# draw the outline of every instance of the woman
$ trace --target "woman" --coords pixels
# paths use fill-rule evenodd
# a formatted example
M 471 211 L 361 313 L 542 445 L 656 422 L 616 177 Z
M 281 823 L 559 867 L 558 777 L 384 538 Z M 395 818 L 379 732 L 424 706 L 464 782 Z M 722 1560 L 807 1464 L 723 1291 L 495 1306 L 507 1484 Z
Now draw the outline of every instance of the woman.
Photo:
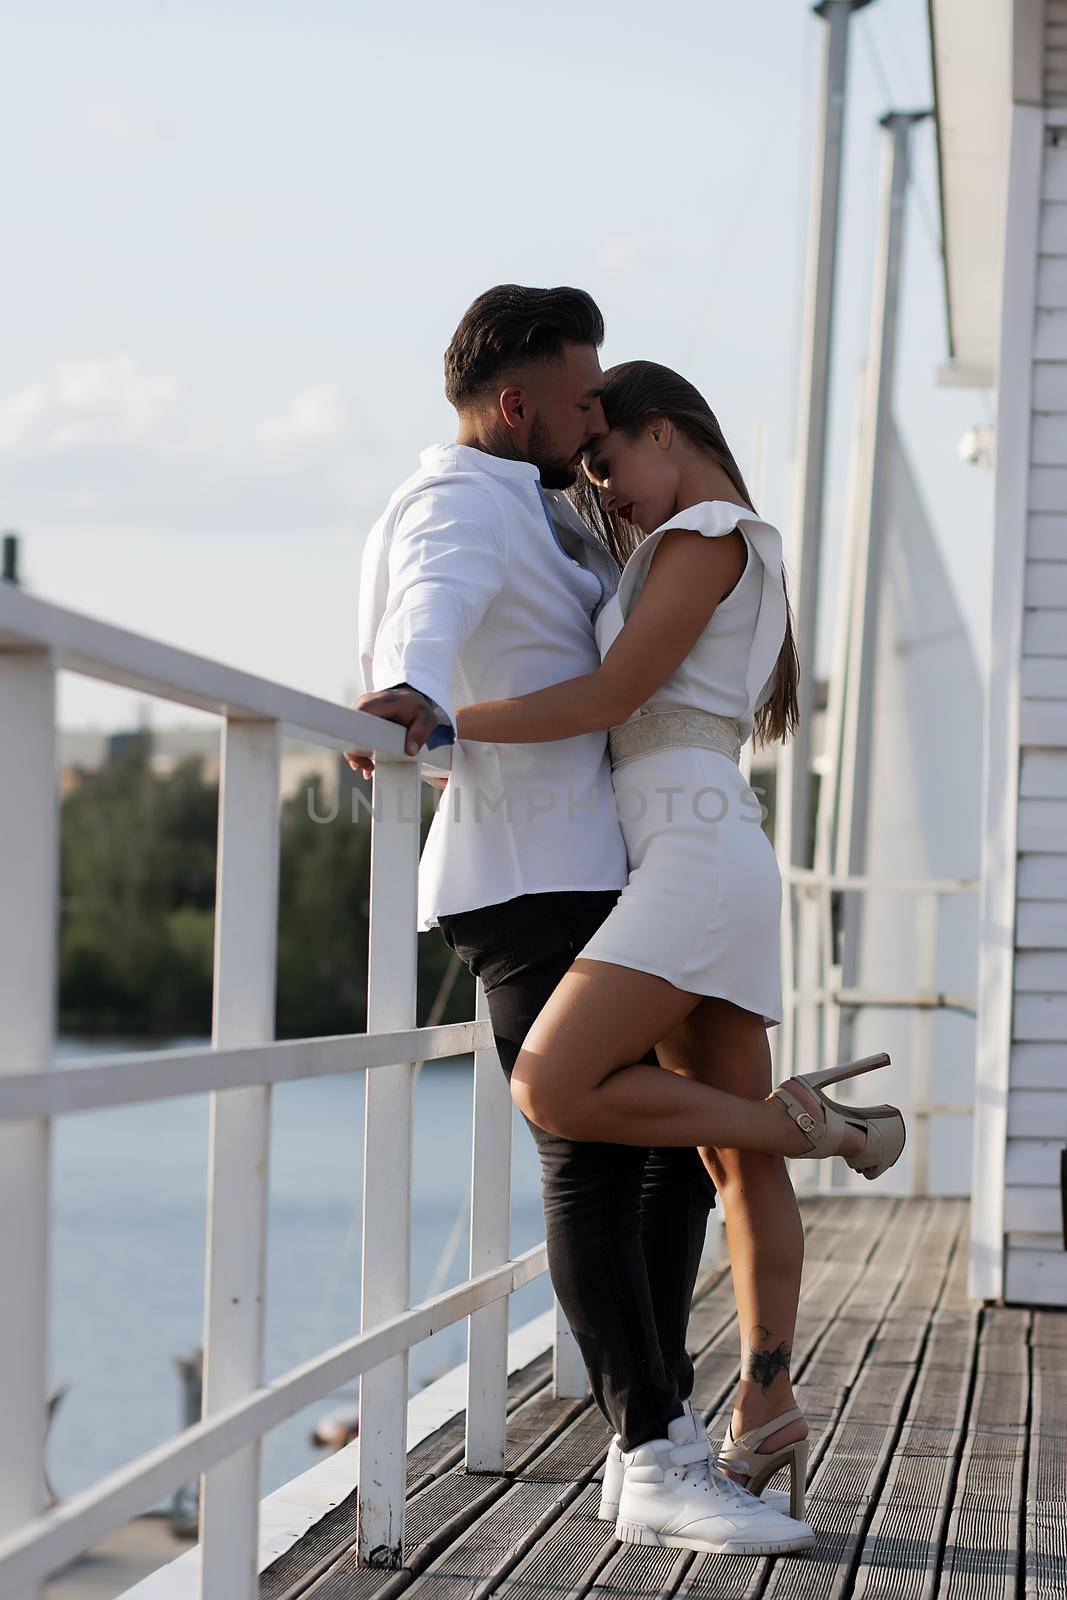
M 755 1280 L 735 1267 L 743 1374 L 720 1459 L 757 1492 L 781 1464 L 792 1469 L 792 1515 L 802 1519 L 807 1427 L 793 1399 L 788 1373 L 803 1258 L 803 1229 L 783 1157 L 842 1154 L 851 1167 L 874 1178 L 900 1157 L 904 1122 L 894 1107 L 836 1108 L 818 1086 L 889 1062 L 885 1055 L 788 1082 L 772 1094 L 767 1028 L 782 1020 L 779 958 L 780 874 L 755 795 L 738 772 L 740 746 L 755 731 L 765 744 L 796 729 L 798 669 L 778 531 L 758 517 L 714 416 L 700 394 L 679 375 L 652 362 L 627 362 L 608 371 L 602 400 L 610 431 L 585 453 L 586 488 L 575 497 L 624 567 L 617 592 L 597 616 L 600 670 L 518 698 L 460 707 L 456 729 L 461 740 L 532 743 L 609 729 L 615 793 L 631 871 L 627 887 L 539 1015 L 515 1064 L 512 1095 L 530 1121 L 569 1138 L 655 1146 L 697 1145 L 722 1197 L 732 1259 L 752 1260 L 741 1246 L 744 1230 L 759 1228 L 775 1241 L 774 1269 Z M 665 1071 L 637 1063 L 654 1046 Z

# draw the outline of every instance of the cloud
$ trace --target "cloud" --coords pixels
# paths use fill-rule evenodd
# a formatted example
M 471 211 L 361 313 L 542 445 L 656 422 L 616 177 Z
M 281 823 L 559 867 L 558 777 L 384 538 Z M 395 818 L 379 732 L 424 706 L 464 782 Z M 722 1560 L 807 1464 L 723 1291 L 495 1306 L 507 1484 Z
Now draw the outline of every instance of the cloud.
M 255 438 L 262 449 L 271 454 L 284 453 L 294 446 L 336 439 L 344 430 L 348 419 L 334 383 L 323 383 L 302 390 L 294 396 L 286 412 L 279 417 L 263 421 L 255 428 Z
M 0 408 L 0 450 L 12 450 L 18 447 L 32 432 L 36 423 L 44 416 L 47 408 L 47 386 L 41 382 L 36 382 L 19 392 Z
M 330 381 L 296 387 L 284 413 L 255 425 L 253 417 L 219 409 L 215 396 L 205 403 L 171 373 L 150 371 L 126 354 L 88 360 L 62 360 L 14 393 L 0 394 L 0 462 L 3 468 L 6 524 L 30 532 L 36 528 L 174 528 L 188 533 L 249 532 L 264 533 L 359 526 L 370 520 L 365 468 L 352 446 L 353 433 L 373 440 L 375 419 L 359 419 L 342 400 L 339 386 Z
M 158 435 L 172 413 L 181 391 L 177 379 L 168 374 L 142 375 L 132 357 L 121 355 L 101 360 L 56 362 L 48 379 L 33 382 L 0 406 L 0 451 L 33 450 L 58 453 L 88 445 L 141 443 Z

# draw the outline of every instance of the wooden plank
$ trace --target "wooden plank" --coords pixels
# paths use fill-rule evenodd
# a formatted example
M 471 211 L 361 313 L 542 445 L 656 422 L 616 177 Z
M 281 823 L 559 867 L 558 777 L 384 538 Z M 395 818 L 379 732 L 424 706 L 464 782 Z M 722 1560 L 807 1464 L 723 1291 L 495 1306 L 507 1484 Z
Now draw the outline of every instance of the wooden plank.
M 1016 924 L 1015 943 L 1017 949 L 1067 949 L 1067 918 L 1064 914 L 1062 903 L 1057 901 L 1042 902 L 1026 901 L 1018 903 Z
M 1033 359 L 1046 361 L 1067 359 L 1067 311 L 1056 309 L 1040 309 L 1036 311 L 1033 339 Z M 1067 247 L 1067 220 L 1060 219 L 1059 225 L 1062 229 L 1064 243 Z M 1059 212 L 1067 213 L 1067 205 L 1054 208 Z M 1061 458 L 1052 457 L 1053 468 Z M 1064 259 L 1062 253 L 1056 260 Z
M 890 1462 L 888 1476 L 878 1496 L 859 1560 L 853 1594 L 863 1600 L 901 1600 L 932 1596 L 936 1586 L 943 1536 L 950 1510 L 968 1414 L 979 1323 L 979 1307 L 966 1300 L 967 1252 L 962 1246 L 956 1251 L 941 1300 L 934 1314 L 917 1384 L 908 1404 L 904 1426 Z
M 583 1402 L 582 1413 L 565 1427 L 548 1449 L 535 1452 L 527 1463 L 514 1463 L 511 1467 L 512 1480 L 529 1475 L 540 1481 L 571 1485 L 575 1495 L 601 1464 L 609 1436 L 602 1415 L 591 1402 Z M 711 1381 L 718 1392 L 735 1381 L 737 1366 L 737 1340 L 732 1287 L 725 1278 L 706 1302 L 717 1304 L 713 1317 L 715 1331 L 707 1347 L 695 1360 L 697 1397 Z M 477 1552 L 485 1531 L 476 1529 L 461 1552 L 451 1546 L 414 1586 L 437 1600 L 445 1600 L 458 1574 L 459 1582 L 455 1595 L 465 1594 L 464 1584 L 472 1578 L 471 1564 L 481 1559 Z M 869 1225 L 861 1214 L 848 1219 L 843 1235 L 849 1241 L 844 1255 L 861 1259 L 870 1241 Z M 832 1239 L 826 1244 L 830 1254 L 815 1266 L 820 1301 L 826 1292 L 826 1281 L 840 1270 Z M 513 1493 L 510 1489 L 483 1519 L 492 1516 L 498 1519 Z M 598 1524 L 601 1539 L 614 1544 L 611 1524 Z M 493 1577 L 494 1591 L 508 1577 L 508 1570 L 503 1564 Z
M 1019 803 L 1017 833 L 1018 848 L 1027 851 L 1047 853 L 1060 853 L 1067 839 L 1067 800 L 1039 800 L 1021 799 Z
M 1019 791 L 1020 797 L 1035 798 L 1067 798 L 1067 752 L 1056 750 L 1048 751 L 1030 750 L 1022 752 Z
M 411 1501 L 409 1527 L 435 1554 L 400 1574 L 337 1564 L 299 1592 L 309 1600 L 386 1600 L 406 1587 L 421 1587 L 420 1600 L 477 1600 L 509 1590 L 509 1600 L 664 1600 L 694 1591 L 723 1600 L 759 1595 L 809 1600 L 854 1592 L 864 1600 L 911 1600 L 911 1596 L 1012 1595 L 1022 1566 L 1019 1555 L 1028 1313 L 1001 1309 L 985 1312 L 970 1418 L 967 1413 L 968 1378 L 975 1349 L 976 1309 L 965 1302 L 964 1208 L 956 1202 L 907 1202 L 878 1209 L 852 1229 L 829 1224 L 863 1201 L 825 1196 L 821 1244 L 813 1231 L 802 1321 L 825 1324 L 805 1358 L 809 1367 L 797 1389 L 828 1406 L 811 1493 L 812 1519 L 822 1532 L 816 1555 L 774 1562 L 620 1546 L 595 1515 L 600 1485 L 589 1475 L 606 1439 L 603 1422 L 589 1401 L 552 1401 L 542 1359 L 540 1413 L 530 1410 L 520 1451 L 509 1441 L 509 1479 L 451 1470 Z M 1027 1496 L 1027 1595 L 1053 1594 L 1063 1559 L 1067 1318 L 1049 1317 L 1043 1354 L 1035 1327 L 1035 1431 Z M 717 1331 L 697 1359 L 699 1390 L 716 1383 L 728 1401 L 736 1373 L 736 1345 L 727 1280 L 720 1271 L 693 1310 L 708 1303 Z M 865 1231 L 874 1251 L 843 1272 L 838 1245 L 856 1253 Z M 823 1299 L 829 1283 L 844 1296 L 837 1315 L 826 1317 Z M 936 1567 L 943 1542 L 946 1556 L 940 1584 Z
M 1005 1181 L 1008 1186 L 1058 1185 L 1060 1156 L 1065 1141 L 1058 1134 L 1054 1137 L 1008 1139 L 1006 1144 Z
M 1059 146 L 1047 146 L 1044 152 L 1041 190 L 1043 199 L 1050 201 L 1054 200 L 1067 201 L 1067 149 Z
M 1067 853 L 1056 857 L 1021 857 L 1018 866 L 1018 894 L 1020 899 L 1066 901 L 1067 897 Z
M 828 1221 L 816 1238 L 809 1229 L 808 1263 L 796 1347 L 801 1350 L 800 1372 L 811 1357 L 811 1349 L 864 1272 L 878 1233 L 871 1222 L 896 1213 L 897 1206 L 861 1198 L 859 1212 L 852 1212 L 854 1203 L 828 1197 L 803 1203 L 806 1227 L 812 1214 Z M 703 1415 L 715 1414 L 732 1401 L 737 1375 L 736 1329 L 732 1322 L 696 1361 L 695 1400 Z M 610 1559 L 604 1564 L 595 1587 L 598 1592 L 633 1593 L 635 1582 L 643 1594 L 646 1577 L 654 1594 L 661 1579 L 656 1552 L 615 1545 L 610 1527 L 602 1526 Z M 558 1578 L 567 1549 L 560 1552 L 538 1552 L 518 1568 L 502 1589 L 528 1594 L 532 1569 L 541 1570 L 546 1563 Z M 670 1552 L 675 1561 L 681 1558 L 681 1568 L 666 1567 L 672 1582 L 696 1559 L 693 1552 Z M 568 1577 L 567 1581 L 580 1589 L 585 1580 L 580 1574 Z M 749 1559 L 742 1564 L 747 1574 L 759 1563 Z
M 1049 951 L 1045 952 L 1022 952 L 1017 955 L 1014 980 L 1015 994 L 1054 992 L 1067 994 L 1067 951 Z M 1063 1060 L 1063 1078 L 1067 1088 L 1067 1056 Z
M 1004 1204 L 1004 1228 L 1008 1234 L 1035 1233 L 1062 1237 L 1062 1201 L 1059 1185 L 1043 1186 L 1006 1186 Z
M 1054 1238 L 1049 1233 L 1027 1232 L 1012 1232 L 1009 1237 L 1012 1248 L 1022 1253 L 1047 1253 L 1050 1248 L 1059 1250 L 1062 1236 L 1061 1230 L 1057 1227 Z
M 1067 608 L 1067 561 L 1061 560 L 1042 561 L 1029 558 L 1026 563 L 1025 582 L 1025 605 L 1044 608 Z
M 1020 706 L 1019 725 L 1019 741 L 1023 745 L 1067 748 L 1067 703 L 1042 699 L 1034 700 L 1023 699 Z
M 1021 665 L 1021 690 L 1023 695 L 1031 700 L 1043 699 L 1067 701 L 1067 658 L 1037 657 L 1023 657 Z M 1052 563 L 1030 563 L 1031 570 L 1037 566 L 1046 566 Z
M 1031 464 L 1058 466 L 1067 461 L 1067 414 L 1060 412 L 1034 414 L 1031 430 Z M 1041 264 L 1047 268 L 1055 268 L 1057 279 L 1063 278 L 1063 304 L 1067 308 L 1067 257 Z
M 1067 656 L 1067 611 L 1026 609 L 1023 616 L 1023 654 L 1029 656 Z
M 1067 1043 L 1067 997 L 1059 994 L 1035 994 L 1017 996 L 1013 1016 L 1013 1038 L 1034 1041 L 1062 1041 Z
M 1039 253 L 1046 255 L 1067 255 L 1067 204 L 1052 201 L 1042 203 L 1040 210 L 1039 239 Z
M 604 1420 L 588 1395 L 577 1399 L 558 1399 L 551 1389 L 551 1353 L 532 1364 L 525 1394 L 514 1388 L 527 1372 L 513 1375 L 509 1387 L 509 1414 L 504 1475 L 465 1472 L 463 1461 L 464 1415 L 460 1415 L 408 1457 L 406 1576 L 359 1567 L 354 1549 L 358 1490 L 322 1522 L 261 1575 L 261 1600 L 280 1600 L 292 1593 L 339 1594 L 370 1600 L 426 1570 L 510 1489 L 511 1476 L 524 1473 L 577 1486 L 601 1465 L 608 1437 Z M 727 1266 L 703 1274 L 695 1291 L 688 1342 L 699 1372 L 703 1346 L 723 1340 L 736 1346 L 735 1305 Z M 818 1250 L 821 1233 L 827 1233 L 826 1250 L 831 1253 L 842 1234 L 853 1230 L 858 1242 L 864 1235 L 864 1217 L 858 1214 L 849 1224 L 832 1207 L 805 1208 L 808 1228 Z M 607 1538 L 613 1533 L 609 1525 L 597 1524 Z
M 1063 1591 L 1063 1574 L 1067 1567 L 1067 1375 L 1067 1317 L 1038 1311 L 1033 1318 L 1031 1340 L 1032 1385 L 1030 1446 L 1026 1492 L 1026 1595 L 1034 1600 Z
M 1037 306 L 1041 309 L 1060 309 L 1067 308 L 1067 256 L 1039 257 L 1037 277 Z M 1047 457 L 1034 455 L 1032 460 L 1043 460 Z M 1062 196 L 1056 196 L 1067 201 L 1067 187 Z
M 1005 1300 L 1022 1305 L 1045 1305 L 1062 1307 L 1067 1304 L 1067 1254 L 1059 1247 L 1045 1252 L 1016 1249 L 1009 1238 L 1006 1256 Z
M 1028 511 L 1061 513 L 1067 510 L 1067 467 L 1053 466 L 1032 466 L 1029 472 Z M 1049 318 L 1052 313 L 1039 314 Z M 1067 338 L 1067 326 L 1062 331 Z M 1067 206 L 1060 208 L 1067 213 Z M 1067 312 L 1063 317 L 1067 324 Z
M 408 1543 L 406 1567 L 410 1574 L 420 1572 L 481 1509 L 491 1504 L 507 1488 L 507 1480 L 499 1476 L 467 1473 L 463 1470 L 465 1414 L 460 1413 L 408 1457 Z M 556 1436 L 590 1405 L 587 1399 L 559 1401 L 551 1391 L 552 1359 L 550 1350 L 509 1380 L 509 1416 L 505 1467 L 509 1472 L 530 1463 L 539 1448 L 549 1449 Z M 261 1600 L 280 1600 L 313 1577 L 355 1558 L 351 1548 L 356 1535 L 357 1490 L 261 1576 Z M 733 1310 L 727 1267 L 703 1274 L 697 1286 L 689 1333 L 695 1338 L 694 1323 L 713 1320 L 716 1326 L 726 1326 Z M 469 1496 L 446 1479 L 452 1476 L 471 1489 Z M 392 1576 L 384 1572 L 379 1578 L 383 1584 Z
M 1020 1507 L 1023 1485 L 1029 1384 L 1027 1343 L 1030 1313 L 992 1308 L 984 1313 L 979 1344 L 974 1396 L 953 1508 L 948 1527 L 944 1561 L 938 1595 L 940 1600 L 994 1596 L 1014 1600 L 1020 1561 Z
M 823 1462 L 837 1455 L 837 1428 L 854 1385 L 860 1380 L 867 1355 L 882 1328 L 890 1302 L 904 1291 L 907 1265 L 923 1259 L 923 1271 L 937 1256 L 937 1248 L 927 1248 L 960 1213 L 956 1202 L 910 1201 L 901 1206 L 885 1227 L 876 1250 L 853 1291 L 809 1353 L 795 1390 L 811 1429 L 812 1447 L 811 1475 L 813 1488 Z M 738 1558 L 703 1556 L 686 1579 L 686 1591 L 720 1599 L 761 1594 L 765 1583 L 773 1581 L 788 1559 Z M 814 1521 L 820 1532 L 820 1572 L 825 1546 L 823 1537 L 833 1535 L 833 1514 L 824 1507 L 825 1515 Z M 811 1562 L 811 1557 L 794 1559 L 789 1565 L 802 1570 Z M 798 1328 L 798 1345 L 807 1345 Z M 801 1324 L 806 1313 L 802 1300 Z
M 260 1576 L 260 1600 L 274 1600 L 302 1589 L 352 1545 L 355 1539 L 358 1490 L 354 1490 L 314 1524 L 304 1537 L 273 1561 Z M 463 1459 L 465 1415 L 460 1412 L 413 1449 L 408 1456 L 407 1481 L 409 1498 Z M 537 1393 L 546 1390 L 552 1379 L 552 1353 L 548 1349 L 509 1378 L 508 1415 L 520 1408 Z
M 927 1226 L 906 1254 L 873 1339 L 866 1348 L 838 1423 L 810 1483 L 809 1520 L 819 1531 L 818 1559 L 783 1557 L 776 1561 L 764 1593 L 770 1600 L 827 1600 L 850 1593 L 853 1572 L 865 1543 L 870 1510 L 893 1457 L 906 1408 L 917 1383 L 930 1324 L 954 1253 L 962 1247 L 963 1207 L 952 1201 L 927 1201 Z
M 1026 1384 L 1024 1312 L 986 1311 L 970 1420 L 967 1414 L 968 1378 L 975 1350 L 976 1309 L 966 1303 L 965 1207 L 957 1201 L 881 1201 L 823 1196 L 803 1209 L 812 1229 L 797 1348 L 806 1352 L 797 1394 L 818 1431 L 810 1513 L 821 1539 L 814 1556 L 770 1561 L 621 1546 L 595 1514 L 600 1491 L 595 1476 L 607 1437 L 604 1421 L 590 1400 L 555 1401 L 543 1357 L 535 1391 L 509 1420 L 508 1477 L 463 1472 L 461 1465 L 429 1478 L 408 1504 L 414 1562 L 402 1573 L 356 1567 L 353 1552 L 297 1590 L 307 1600 L 387 1600 L 409 1586 L 421 1588 L 420 1600 L 479 1600 L 508 1591 L 507 1600 L 660 1600 L 694 1591 L 716 1599 L 816 1600 L 855 1593 L 866 1600 L 912 1600 L 912 1596 L 1012 1594 L 1017 1571 Z M 1050 1318 L 1044 1366 L 1050 1388 L 1044 1405 L 1055 1422 L 1031 1452 L 1030 1537 L 1036 1555 L 1027 1561 L 1028 1594 L 1052 1594 L 1063 1553 L 1064 1394 L 1067 1318 Z M 694 1321 L 714 1331 L 697 1356 L 697 1394 L 730 1400 L 738 1362 L 729 1281 L 720 1270 L 694 1305 Z M 1024 1402 L 1011 1424 L 1009 1400 L 1021 1382 Z M 946 1553 L 940 1587 L 936 1568 L 943 1541 Z M 461 1423 L 449 1448 L 461 1448 Z M 283 1600 L 276 1587 L 263 1600 Z
M 1028 559 L 1043 560 L 1067 560 L 1067 515 L 1051 513 L 1034 513 L 1028 518 L 1026 554 Z M 1067 400 L 1067 383 L 1063 390 Z
M 1029 1088 L 1055 1088 L 1067 1084 L 1067 1060 L 1062 1049 L 1056 1043 L 1027 1041 L 1014 1043 L 1011 1050 L 1010 1079 L 1012 1087 Z
M 1033 366 L 1031 395 L 1034 411 L 1067 411 L 1067 366 L 1059 362 L 1035 362 Z
M 1062 1134 L 1067 1143 L 1067 1086 L 1060 1089 L 1040 1090 L 1013 1088 L 1009 1092 L 1008 1126 L 1008 1138 L 1039 1138 L 1050 1133 L 1054 1135 Z
M 518 1596 L 550 1596 L 563 1600 L 563 1595 L 593 1595 L 597 1593 L 597 1576 L 611 1559 L 628 1563 L 628 1593 L 656 1597 L 661 1591 L 664 1573 L 681 1572 L 693 1559 L 691 1552 L 659 1551 L 627 1546 L 620 1549 L 614 1537 L 613 1525 L 599 1521 L 597 1515 L 600 1493 L 600 1485 L 595 1482 L 584 1488 L 551 1529 L 502 1581 L 501 1592 Z

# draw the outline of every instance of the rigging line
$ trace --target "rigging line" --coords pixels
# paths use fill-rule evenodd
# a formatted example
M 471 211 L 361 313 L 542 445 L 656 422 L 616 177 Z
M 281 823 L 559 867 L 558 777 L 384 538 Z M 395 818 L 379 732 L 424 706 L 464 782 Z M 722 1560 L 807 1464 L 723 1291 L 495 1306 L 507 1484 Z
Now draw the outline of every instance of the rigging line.
M 859 16 L 854 20 L 868 54 L 874 72 L 886 102 L 886 108 L 891 109 L 896 103 L 892 87 L 870 25 L 869 18 Z
M 783 68 L 776 82 L 773 94 L 767 101 L 771 113 L 767 116 L 765 134 L 746 167 L 739 191 L 746 199 L 758 190 L 758 182 L 767 166 L 769 155 L 788 124 L 777 114 L 794 74 L 794 57 L 786 50 L 783 57 Z M 735 227 L 730 230 L 726 247 L 715 256 L 715 274 L 693 315 L 688 334 L 688 345 L 695 348 L 702 328 L 706 326 L 722 288 L 725 268 L 730 262 L 740 243 L 741 228 Z
M 887 104 L 890 109 L 901 103 L 894 91 L 878 45 L 871 17 L 857 17 L 857 23 L 875 75 Z M 936 258 L 940 261 L 943 256 L 943 240 L 924 188 L 919 184 L 912 160 L 909 164 L 909 188 L 914 195 L 920 219 Z M 921 103 L 916 99 L 915 104 Z

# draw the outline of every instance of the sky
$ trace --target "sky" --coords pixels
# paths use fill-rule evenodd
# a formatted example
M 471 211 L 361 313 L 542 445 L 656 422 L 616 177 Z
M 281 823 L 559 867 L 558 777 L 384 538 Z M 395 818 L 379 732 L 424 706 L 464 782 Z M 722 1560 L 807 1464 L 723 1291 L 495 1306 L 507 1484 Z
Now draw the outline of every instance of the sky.
M 592 292 L 606 316 L 603 364 L 641 356 L 678 368 L 705 393 L 746 476 L 761 433 L 765 463 L 757 505 L 791 539 L 789 496 L 808 217 L 824 24 L 804 0 L 680 0 L 666 9 L 620 0 L 515 7 L 484 3 L 198 0 L 6 0 L 0 20 L 5 226 L 0 289 L 8 313 L 0 381 L 0 527 L 20 533 L 22 581 L 37 595 L 334 700 L 356 695 L 358 557 L 371 524 L 428 443 L 454 438 L 455 419 L 442 394 L 442 354 L 466 305 L 492 283 L 576 284 Z M 960 435 L 993 419 L 991 394 L 938 386 L 937 368 L 947 357 L 933 128 L 928 121 L 913 136 L 895 410 L 982 671 L 986 670 L 993 474 L 958 457 Z M 818 669 L 828 665 L 857 373 L 867 345 L 885 111 L 932 104 L 925 0 L 874 0 L 852 18 Z M 64 672 L 59 719 L 67 726 L 191 723 L 199 714 Z

